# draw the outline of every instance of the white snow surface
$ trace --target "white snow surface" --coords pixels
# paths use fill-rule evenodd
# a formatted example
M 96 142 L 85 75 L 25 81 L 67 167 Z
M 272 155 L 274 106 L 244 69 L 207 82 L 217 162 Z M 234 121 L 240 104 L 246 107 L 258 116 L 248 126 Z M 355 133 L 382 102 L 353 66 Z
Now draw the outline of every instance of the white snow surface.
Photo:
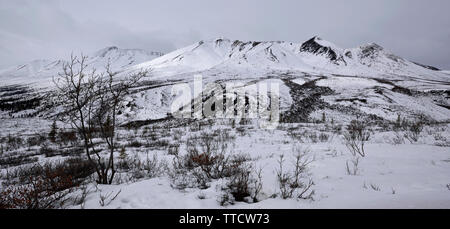
M 16 84 L 21 85 L 29 85 L 33 87 L 40 88 L 54 87 L 53 78 L 63 71 L 63 65 L 69 61 L 67 60 L 37 60 L 17 66 L 13 66 L 2 70 L 0 70 L 0 85 L 12 85 Z M 116 71 L 122 71 L 125 69 L 140 63 L 148 61 L 163 55 L 157 52 L 148 52 L 144 50 L 134 49 L 122 49 L 115 47 L 107 47 L 88 55 L 88 58 L 86 62 L 88 66 L 88 71 L 95 69 L 99 72 L 105 71 L 104 66 L 109 62 L 111 63 L 111 70 Z
M 263 192 L 261 196 L 262 200 L 257 203 L 248 203 L 240 202 L 223 207 L 218 204 L 221 187 L 227 182 L 222 180 L 214 181 L 208 189 L 201 190 L 196 188 L 182 190 L 172 189 L 169 177 L 160 177 L 128 184 L 105 186 L 98 186 L 99 190 L 88 195 L 85 208 L 103 208 L 120 209 L 139 208 L 172 209 L 176 208 L 189 209 L 205 208 L 209 209 L 214 208 L 264 209 L 269 208 L 281 209 L 314 208 L 324 209 L 331 208 L 386 208 L 390 209 L 405 208 L 411 209 L 432 208 L 441 208 L 448 209 L 450 205 L 450 199 L 449 190 L 446 186 L 449 181 L 450 168 L 448 147 L 442 147 L 419 143 L 411 144 L 393 145 L 390 141 L 394 133 L 377 133 L 373 140 L 367 145 L 368 156 L 362 160 L 360 174 L 356 176 L 347 175 L 345 169 L 345 162 L 352 158 L 338 136 L 325 143 L 305 143 L 301 146 L 310 149 L 310 156 L 315 158 L 310 169 L 315 185 L 314 201 L 290 199 L 284 200 L 279 197 L 270 197 L 272 193 L 277 192 L 276 170 L 278 166 L 277 162 L 279 155 L 284 154 L 287 162 L 292 161 L 295 154 L 291 151 L 293 143 L 280 131 L 270 132 L 257 130 L 250 136 L 239 138 L 233 150 L 237 152 L 247 152 L 254 160 L 254 165 L 258 168 L 263 168 Z M 112 196 L 119 193 L 116 199 L 106 206 L 99 206 L 99 196 L 109 194 Z M 288 169 L 291 163 L 286 163 Z M 287 141 L 291 143 L 281 143 Z
M 299 51 L 300 43 L 276 41 L 262 42 L 247 42 L 235 40 L 219 39 L 203 41 L 175 51 L 164 56 L 132 67 L 137 69 L 146 68 L 152 68 L 156 73 L 160 73 L 166 76 L 189 72 L 197 72 L 209 69 L 223 69 L 233 72 L 238 70 L 270 72 L 276 70 L 307 72 L 314 74 L 339 74 L 356 76 L 385 77 L 398 79 L 421 78 L 428 80 L 444 81 L 448 83 L 450 79 L 444 72 L 430 70 L 394 55 L 375 44 L 370 44 L 351 49 L 343 49 L 327 41 L 316 38 L 317 43 L 330 48 L 343 58 L 345 63 L 331 61 L 325 56 Z M 346 56 L 345 53 L 352 53 Z
M 298 74 L 321 75 L 341 75 L 379 78 L 399 81 L 400 85 L 421 90 L 449 89 L 450 77 L 448 71 L 433 71 L 394 55 L 374 43 L 350 49 L 343 49 L 332 43 L 319 38 L 314 37 L 316 43 L 335 52 L 340 61 L 331 61 L 329 57 L 300 50 L 302 43 L 279 41 L 262 41 L 264 42 L 231 40 L 225 38 L 202 41 L 164 55 L 156 52 L 151 52 L 135 49 L 122 49 L 115 47 L 108 47 L 92 54 L 88 61 L 89 67 L 102 71 L 107 61 L 111 61 L 113 70 L 127 73 L 145 69 L 152 69 L 152 79 L 164 79 L 186 78 L 194 74 L 201 74 L 214 80 L 254 78 L 262 78 L 271 74 L 281 74 L 289 72 Z M 0 70 L 0 85 L 24 84 L 41 87 L 49 87 L 53 85 L 52 79 L 62 71 L 62 65 L 67 60 L 37 60 L 29 63 Z

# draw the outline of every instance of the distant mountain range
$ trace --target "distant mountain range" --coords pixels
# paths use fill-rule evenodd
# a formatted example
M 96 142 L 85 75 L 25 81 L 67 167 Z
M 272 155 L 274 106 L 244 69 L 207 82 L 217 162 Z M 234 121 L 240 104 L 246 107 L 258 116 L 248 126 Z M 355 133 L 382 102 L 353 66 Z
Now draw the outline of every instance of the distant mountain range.
M 30 84 L 44 87 L 49 85 L 52 81 L 53 76 L 57 76 L 58 72 L 61 72 L 63 65 L 67 60 L 50 60 L 40 59 L 42 60 L 37 60 L 21 65 L 15 66 L 0 70 L 0 84 Z M 121 71 L 137 64 L 145 62 L 162 56 L 165 54 L 158 52 L 150 52 L 139 49 L 121 49 L 117 47 L 106 47 L 106 48 L 99 50 L 88 56 L 89 58 L 87 61 L 89 69 L 93 69 L 94 68 L 100 71 L 104 70 L 105 65 L 110 61 L 112 69 L 115 71 Z
M 425 116 L 431 120 L 442 121 L 450 121 L 450 72 L 413 62 L 393 54 L 377 44 L 372 43 L 349 49 L 345 49 L 318 37 L 314 37 L 302 43 L 279 41 L 241 41 L 221 38 L 199 42 L 166 54 L 135 49 L 122 49 L 115 47 L 108 47 L 91 54 L 88 61 L 90 67 L 101 71 L 109 60 L 113 69 L 124 74 L 144 69 L 151 69 L 151 75 L 146 77 L 139 89 L 130 97 L 125 119 L 134 120 L 147 120 L 167 117 L 173 97 L 170 90 L 173 84 L 182 82 L 191 83 L 195 74 L 201 74 L 205 82 L 225 83 L 231 81 L 239 81 L 248 85 L 270 81 L 280 83 L 281 105 L 284 115 L 298 121 L 303 121 L 312 117 L 320 118 L 323 111 L 336 121 L 365 116 L 381 120 L 395 120 L 399 114 L 409 117 Z M 52 78 L 62 70 L 62 65 L 67 60 L 37 60 L 29 63 L 0 70 L 0 107 L 10 107 L 19 101 L 35 99 L 41 101 L 30 111 L 19 111 L 22 113 L 45 116 L 51 113 L 47 107 L 53 106 L 39 93 L 52 91 L 53 85 Z M 10 116 L 18 116 L 8 111 Z

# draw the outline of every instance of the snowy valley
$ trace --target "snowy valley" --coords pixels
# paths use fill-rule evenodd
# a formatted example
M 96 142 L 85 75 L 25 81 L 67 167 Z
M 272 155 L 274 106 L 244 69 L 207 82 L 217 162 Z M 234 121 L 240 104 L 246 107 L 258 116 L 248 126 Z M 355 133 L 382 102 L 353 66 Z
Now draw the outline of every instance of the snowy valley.
M 37 60 L 29 63 L 0 70 L 0 191 L 9 190 L 38 181 L 26 180 L 30 176 L 62 170 L 71 172 L 71 182 L 53 195 L 70 190 L 63 197 L 65 201 L 61 203 L 52 199 L 51 206 L 66 208 L 358 208 L 450 208 L 450 72 L 407 60 L 394 54 L 374 43 L 346 49 L 315 36 L 304 42 L 270 41 L 241 41 L 222 38 L 202 41 L 166 54 L 135 49 L 106 48 L 91 54 L 86 60 L 88 72 L 95 69 L 98 73 L 105 73 L 105 66 L 110 63 L 116 82 L 142 70 L 148 70 L 148 74 L 132 87 L 117 115 L 120 123 L 115 139 L 117 146 L 114 153 L 116 174 L 111 185 L 97 183 L 95 170 L 87 160 L 83 147 L 83 138 L 74 126 L 62 121 L 59 116 L 67 102 L 55 86 L 55 80 L 70 60 Z M 225 119 L 178 119 L 173 117 L 171 106 L 176 98 L 172 92 L 173 86 L 184 83 L 192 87 L 195 75 L 202 75 L 203 84 L 214 83 L 221 85 L 232 82 L 249 87 L 266 83 L 279 85 L 280 124 L 274 129 L 260 129 L 258 119 L 243 118 Z M 96 153 L 105 159 L 108 155 L 107 144 L 100 135 L 91 138 Z M 206 100 L 206 90 L 203 95 L 194 93 L 192 99 Z

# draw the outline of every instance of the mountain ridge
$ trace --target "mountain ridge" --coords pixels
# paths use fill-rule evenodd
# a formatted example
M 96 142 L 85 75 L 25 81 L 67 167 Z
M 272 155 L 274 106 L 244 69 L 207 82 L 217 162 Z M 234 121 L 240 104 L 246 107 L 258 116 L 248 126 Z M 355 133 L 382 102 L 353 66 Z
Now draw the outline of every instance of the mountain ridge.
M 163 56 L 135 66 L 139 69 L 147 67 L 165 74 L 175 74 L 204 71 L 209 69 L 220 68 L 236 69 L 245 68 L 256 70 L 267 69 L 282 69 L 307 72 L 350 75 L 377 76 L 389 75 L 410 77 L 417 76 L 432 80 L 447 80 L 447 77 L 436 68 L 410 61 L 395 55 L 375 43 L 370 43 L 354 48 L 344 49 L 315 35 L 314 37 L 302 43 L 279 41 L 245 41 L 223 38 L 203 40 L 169 53 Z
M 62 71 L 63 65 L 64 63 L 68 63 L 68 60 L 61 59 L 57 60 L 39 59 L 22 64 L 8 67 L 0 70 L 0 84 L 27 84 L 31 83 L 43 87 L 49 86 L 47 85 L 52 82 L 52 78 Z M 124 49 L 113 46 L 109 46 L 91 53 L 86 61 L 88 65 L 88 69 L 95 69 L 103 71 L 106 64 L 110 62 L 113 71 L 122 71 L 134 65 L 148 61 L 159 57 L 164 54 L 160 52 L 151 52 L 141 49 Z
M 222 38 L 203 40 L 164 55 L 159 52 L 150 52 L 139 49 L 123 49 L 116 46 L 109 46 L 92 53 L 87 62 L 90 67 L 101 71 L 107 62 L 111 62 L 113 70 L 122 72 L 135 71 L 143 69 L 152 69 L 155 77 L 169 78 L 176 75 L 207 71 L 217 71 L 236 75 L 249 73 L 258 74 L 262 77 L 274 71 L 283 72 L 305 72 L 313 74 L 343 75 L 397 79 L 419 78 L 429 80 L 446 82 L 450 81 L 448 74 L 434 67 L 409 61 L 393 54 L 375 43 L 370 43 L 353 48 L 344 49 L 315 35 L 314 37 L 302 43 L 283 41 L 245 41 Z M 52 77 L 61 71 L 64 60 L 36 60 L 28 63 L 0 70 L 0 77 L 2 84 L 27 84 L 31 83 L 43 85 L 48 85 Z

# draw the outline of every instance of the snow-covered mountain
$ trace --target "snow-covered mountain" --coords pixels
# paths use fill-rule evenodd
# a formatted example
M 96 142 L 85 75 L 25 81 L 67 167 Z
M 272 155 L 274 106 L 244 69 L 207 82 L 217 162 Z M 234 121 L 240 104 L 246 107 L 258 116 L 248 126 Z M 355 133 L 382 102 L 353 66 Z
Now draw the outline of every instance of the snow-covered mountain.
M 57 76 L 62 70 L 63 65 L 68 60 L 49 60 L 43 59 L 41 60 L 36 60 L 20 65 L 7 68 L 0 71 L 0 85 L 10 85 L 14 84 L 25 85 L 30 85 L 36 87 L 44 87 L 51 86 L 53 76 Z M 89 69 L 95 69 L 102 71 L 109 60 L 114 71 L 121 71 L 134 65 L 155 59 L 163 55 L 162 53 L 156 52 L 150 52 L 138 49 L 121 49 L 117 47 L 107 47 L 88 55 L 87 65 Z
M 202 41 L 142 64 L 134 66 L 138 68 L 149 67 L 164 75 L 208 70 L 212 69 L 243 70 L 261 72 L 262 69 L 268 72 L 275 70 L 295 71 L 325 74 L 334 74 L 367 76 L 384 78 L 387 74 L 391 77 L 403 79 L 410 77 L 420 77 L 428 80 L 449 81 L 449 76 L 431 67 L 414 63 L 393 54 L 378 45 L 373 43 L 350 49 L 343 49 L 332 43 L 318 37 L 314 37 L 303 43 L 284 42 L 280 41 L 260 42 L 247 42 L 235 40 L 221 39 Z
M 205 83 L 212 82 L 225 83 L 229 81 L 239 81 L 248 86 L 261 82 L 275 82 L 280 85 L 281 101 L 281 108 L 286 117 L 299 121 L 320 116 L 321 112 L 327 112 L 338 121 L 364 115 L 383 119 L 394 120 L 401 114 L 412 117 L 425 116 L 432 120 L 450 121 L 450 102 L 448 94 L 450 90 L 450 72 L 439 70 L 433 67 L 415 63 L 395 55 L 374 43 L 360 46 L 355 48 L 345 49 L 318 37 L 314 37 L 302 43 L 279 41 L 267 41 L 263 42 L 230 40 L 222 38 L 199 42 L 164 55 L 137 50 L 120 49 L 116 47 L 110 47 L 97 51 L 88 60 L 89 65 L 101 71 L 109 59 L 114 70 L 127 73 L 144 69 L 151 69 L 151 74 L 134 94 L 129 97 L 129 104 L 126 118 L 132 120 L 164 119 L 170 111 L 170 107 L 174 98 L 171 92 L 172 85 L 181 82 L 192 84 L 194 74 L 201 74 Z M 33 88 L 47 88 L 51 90 L 53 76 L 60 72 L 65 60 L 53 61 L 41 60 L 0 71 L 0 85 L 15 85 L 16 88 L 5 88 L 5 94 L 21 93 L 23 85 Z M 0 98 L 10 102 L 11 97 L 5 97 L 0 90 Z
M 363 115 L 370 115 L 384 119 L 394 120 L 401 114 L 410 117 L 425 116 L 435 120 L 449 120 L 450 115 L 448 93 L 450 89 L 450 78 L 447 72 L 428 66 L 414 63 L 391 53 L 375 43 L 349 49 L 345 49 L 318 37 L 313 38 L 301 43 L 276 41 L 260 42 L 233 41 L 223 38 L 199 42 L 150 61 L 131 67 L 131 69 L 151 68 L 153 71 L 152 78 L 163 82 L 172 81 L 192 83 L 194 74 L 202 74 L 204 82 L 216 82 L 239 81 L 249 85 L 261 82 L 276 82 L 280 84 L 281 108 L 290 115 L 304 120 L 312 116 L 320 117 L 321 112 L 327 112 L 336 120 L 349 119 Z M 151 92 L 144 92 L 136 98 L 136 119 L 144 119 L 148 117 L 162 118 L 169 111 L 166 105 L 171 103 L 170 86 L 162 86 Z M 159 96 L 156 100 L 159 105 L 151 106 L 146 105 L 155 92 Z

